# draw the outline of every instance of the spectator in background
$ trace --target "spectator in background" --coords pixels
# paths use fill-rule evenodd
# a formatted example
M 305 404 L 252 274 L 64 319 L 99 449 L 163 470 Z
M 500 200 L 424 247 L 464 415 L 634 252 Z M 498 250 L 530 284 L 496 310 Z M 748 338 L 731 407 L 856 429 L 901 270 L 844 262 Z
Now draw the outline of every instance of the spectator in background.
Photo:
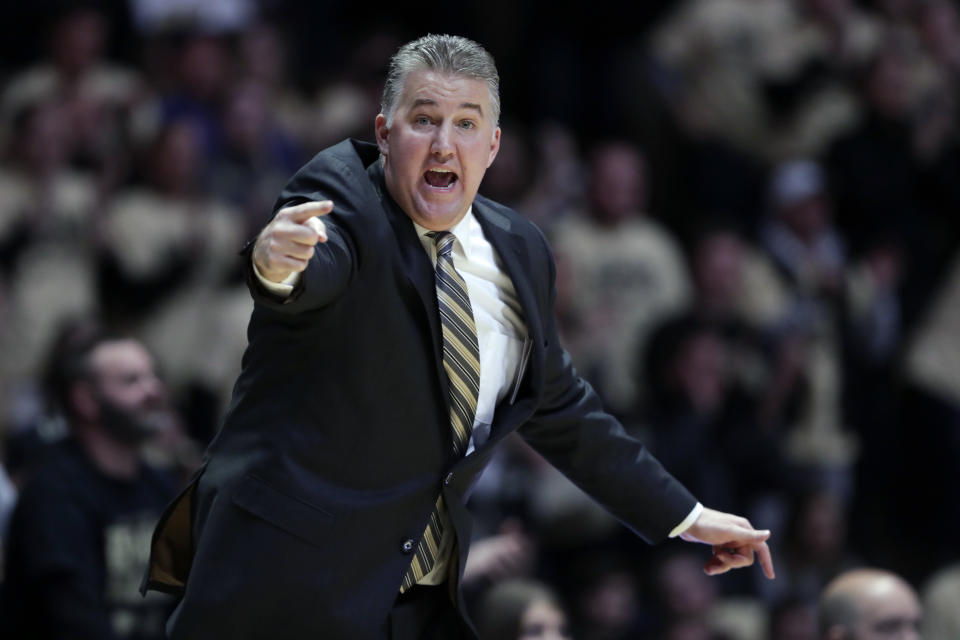
M 137 591 L 142 570 L 146 563 L 152 526 L 176 488 L 170 478 L 144 461 L 139 448 L 149 440 L 174 427 L 175 418 L 166 403 L 164 390 L 147 351 L 135 340 L 80 332 L 62 355 L 61 403 L 69 419 L 72 436 L 51 447 L 24 487 L 11 520 L 5 551 L 7 573 L 2 592 L 3 633 L 20 638 L 160 639 L 172 600 L 155 594 L 144 600 Z
M 767 627 L 768 631 L 767 636 L 768 640 L 819 640 L 816 598 L 787 596 L 770 608 Z
M 234 58 L 225 36 L 198 31 L 185 30 L 166 35 L 154 45 L 157 49 L 157 74 L 162 73 L 165 77 L 155 79 L 160 95 L 144 107 L 151 116 L 139 115 L 143 119 L 152 119 L 162 129 L 174 122 L 189 122 L 197 132 L 202 159 L 209 162 L 223 152 L 224 134 L 221 116 L 235 75 Z
M 761 237 L 764 245 L 794 291 L 799 305 L 806 298 L 828 300 L 839 293 L 846 259 L 844 241 L 833 225 L 830 199 L 824 171 L 816 162 L 805 160 L 786 162 L 776 168 L 770 182 L 771 215 L 761 230 Z M 797 320 L 806 323 L 829 320 L 815 316 Z
M 144 182 L 117 193 L 104 215 L 100 276 L 105 315 L 112 324 L 121 323 L 137 333 L 158 357 L 177 402 L 187 393 L 196 393 L 198 403 L 212 408 L 199 410 L 205 416 L 216 414 L 228 395 L 246 341 L 244 316 L 249 310 L 249 300 L 239 276 L 236 253 L 243 243 L 245 224 L 240 212 L 203 190 L 199 172 L 203 165 L 202 142 L 191 120 L 176 120 L 161 130 L 144 161 Z M 201 425 L 188 414 L 192 434 L 203 443 L 212 435 L 216 419 L 204 418 Z
M 692 318 L 686 318 L 663 326 L 651 336 L 646 357 L 648 363 L 646 377 L 650 392 L 645 414 L 653 431 L 654 439 L 651 448 L 687 487 L 726 509 L 733 509 L 737 502 L 737 478 L 730 463 L 733 452 L 744 440 L 734 435 L 748 418 L 732 400 L 732 384 L 726 347 L 716 328 Z
M 551 238 L 555 227 L 570 214 L 584 206 L 586 186 L 585 173 L 574 131 L 560 122 L 546 121 L 538 125 L 531 133 L 533 172 L 529 179 L 529 190 L 521 202 L 517 202 L 518 210 L 540 227 Z
M 897 237 L 902 244 L 910 269 L 905 292 L 908 325 L 930 293 L 935 273 L 943 259 L 941 243 L 949 234 L 936 235 L 944 226 L 930 208 L 922 206 L 917 197 L 922 194 L 920 169 L 916 155 L 916 135 L 915 120 L 918 115 L 917 75 L 912 72 L 908 46 L 902 38 L 889 38 L 861 73 L 859 84 L 866 112 L 858 127 L 835 140 L 825 158 L 837 225 L 851 242 L 850 250 L 856 254 L 865 254 L 878 233 Z
M 880 640 L 886 638 L 896 638 L 900 640 L 920 640 L 921 607 L 916 594 L 911 586 L 899 576 L 887 571 L 876 569 L 855 569 L 841 575 L 825 587 L 820 602 L 820 628 L 822 640 Z
M 16 130 L 0 167 L 0 298 L 6 302 L 0 305 L 0 388 L 8 400 L 13 429 L 18 427 L 24 413 L 31 414 L 39 396 L 35 378 L 40 373 L 43 357 L 64 318 L 95 313 L 98 308 L 96 284 L 95 249 L 99 196 L 95 180 L 89 173 L 75 170 L 68 163 L 71 135 L 64 107 L 54 101 L 27 106 L 15 119 Z
M 732 228 L 716 223 L 701 230 L 692 246 L 690 267 L 695 287 L 693 305 L 657 326 L 639 350 L 637 360 L 644 368 L 645 392 L 639 410 L 654 435 L 654 448 L 669 459 L 688 486 L 694 486 L 723 503 L 750 511 L 758 500 L 774 497 L 779 501 L 797 491 L 802 479 L 785 455 L 784 432 L 794 406 L 804 397 L 805 380 L 794 338 L 774 333 L 769 326 L 773 314 L 766 307 L 783 305 L 758 299 L 783 297 L 769 267 Z
M 290 135 L 280 127 L 272 115 L 267 88 L 252 79 L 239 84 L 231 93 L 222 118 L 224 134 L 224 148 L 209 168 L 208 190 L 243 213 L 245 222 L 245 236 L 253 237 L 261 224 L 262 211 L 269 209 L 286 178 L 298 168 L 303 160 L 299 147 Z
M 589 199 L 586 211 L 569 217 L 557 225 L 552 238 L 558 265 L 558 311 L 563 339 L 583 374 L 599 391 L 611 409 L 622 415 L 632 410 L 637 391 L 633 375 L 636 347 L 656 322 L 683 307 L 690 297 L 690 283 L 681 253 L 672 236 L 646 213 L 648 189 L 645 157 L 637 147 L 623 140 L 598 144 L 589 157 Z
M 919 34 L 927 51 L 935 60 L 951 86 L 956 90 L 960 81 L 960 9 L 953 3 L 948 0 L 929 0 L 920 6 L 918 20 Z
M 796 497 L 789 511 L 791 516 L 785 538 L 774 552 L 786 571 L 787 579 L 774 585 L 756 583 L 765 602 L 778 602 L 787 597 L 795 597 L 815 599 L 829 582 L 842 572 L 857 566 L 860 556 L 850 548 L 848 536 L 848 508 L 834 493 L 822 490 L 813 490 Z
M 221 281 L 229 270 L 236 268 L 234 255 L 244 236 L 240 216 L 236 211 L 205 193 L 199 176 L 203 163 L 200 133 L 189 120 L 177 120 L 168 124 L 160 131 L 143 157 L 143 178 L 141 182 L 116 193 L 104 215 L 103 226 L 102 290 L 110 304 L 105 310 L 113 320 L 136 321 L 153 312 L 158 303 L 194 281 L 213 283 Z
M 730 374 L 754 406 L 750 414 L 765 430 L 775 430 L 782 427 L 787 420 L 792 406 L 798 402 L 804 386 L 801 365 L 802 346 L 792 333 L 778 331 L 777 323 L 785 312 L 788 303 L 786 287 L 779 281 L 771 260 L 749 242 L 731 226 L 719 223 L 706 223 L 694 239 L 691 255 L 691 270 L 696 291 L 692 307 L 683 315 L 691 316 L 716 328 L 729 350 Z
M 901 492 L 903 477 L 897 470 L 903 463 L 903 450 L 900 443 L 899 422 L 903 413 L 899 363 L 904 350 L 903 304 L 901 298 L 901 284 L 904 278 L 905 262 L 902 244 L 897 237 L 878 237 L 853 264 L 847 273 L 844 305 L 843 332 L 843 401 L 845 421 L 858 436 L 859 448 L 855 470 L 856 489 L 851 512 L 851 535 L 858 548 L 869 554 L 887 554 L 885 546 L 894 544 L 889 535 L 881 539 L 873 533 L 900 508 L 896 503 L 902 499 L 913 500 L 912 492 Z
M 782 164 L 775 169 L 770 181 L 770 213 L 760 231 L 761 241 L 779 272 L 787 298 L 777 329 L 783 333 L 799 337 L 804 347 L 803 364 L 804 376 L 809 382 L 809 392 L 787 435 L 789 455 L 797 463 L 808 467 L 820 482 L 830 483 L 836 491 L 850 491 L 850 469 L 855 453 L 855 440 L 844 430 L 841 399 L 842 352 L 839 329 L 839 305 L 844 289 L 844 276 L 847 265 L 845 242 L 832 220 L 832 201 L 825 173 L 819 164 L 810 160 L 794 160 Z
M 480 640 L 571 640 L 572 635 L 565 611 L 557 597 L 546 585 L 530 580 L 509 580 L 493 586 L 484 597 L 476 619 Z
M 579 554 L 567 574 L 570 581 L 569 598 L 572 607 L 571 611 L 578 640 L 627 640 L 645 636 L 649 631 L 650 620 L 641 598 L 641 584 L 635 564 L 630 562 L 630 555 L 598 547 Z
M 283 131 L 292 132 L 296 138 L 302 142 L 307 138 L 305 128 L 309 125 L 305 102 L 291 81 L 290 38 L 277 24 L 265 21 L 259 21 L 251 24 L 239 37 L 238 52 L 241 82 L 251 82 L 261 88 L 266 95 L 269 113 Z M 315 145 L 303 145 L 310 148 Z
M 145 87 L 141 78 L 135 71 L 105 60 L 103 54 L 110 25 L 108 15 L 91 3 L 79 3 L 66 9 L 55 21 L 48 37 L 48 58 L 12 77 L 0 97 L 0 121 L 4 135 L 15 134 L 17 114 L 40 104 L 54 104 L 60 109 L 59 117 L 70 135 L 66 158 L 73 167 L 95 171 L 107 186 L 114 184 L 121 174 L 128 159 L 125 144 L 127 140 L 126 119 L 132 109 L 143 96 Z
M 712 628 L 710 618 L 719 600 L 718 586 L 704 575 L 695 558 L 685 553 L 675 553 L 665 558 L 658 566 L 654 578 L 657 605 L 656 614 L 658 618 L 659 636 L 665 640 L 686 639 L 718 640 L 720 636 L 717 629 Z
M 381 87 L 381 80 L 385 71 L 383 60 L 388 59 L 402 44 L 395 32 L 388 28 L 375 29 L 364 35 L 338 59 L 337 64 L 327 72 L 321 86 L 311 98 L 301 128 L 304 145 L 316 151 L 338 142 L 345 134 L 358 139 L 371 141 L 369 122 L 377 116 Z

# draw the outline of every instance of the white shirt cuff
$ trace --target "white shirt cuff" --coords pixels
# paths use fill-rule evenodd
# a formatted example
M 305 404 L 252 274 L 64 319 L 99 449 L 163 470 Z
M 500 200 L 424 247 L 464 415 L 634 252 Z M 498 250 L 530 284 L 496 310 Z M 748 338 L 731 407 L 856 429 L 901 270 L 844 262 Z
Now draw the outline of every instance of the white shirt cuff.
M 301 277 L 301 273 L 295 271 L 290 273 L 283 281 L 278 283 L 266 279 L 257 268 L 256 263 L 252 261 L 253 270 L 257 278 L 263 287 L 269 292 L 280 297 L 288 297 L 291 293 Z
M 685 532 L 688 528 L 694 524 L 704 510 L 704 508 L 702 504 L 698 502 L 685 519 L 670 532 L 669 538 L 674 538 Z

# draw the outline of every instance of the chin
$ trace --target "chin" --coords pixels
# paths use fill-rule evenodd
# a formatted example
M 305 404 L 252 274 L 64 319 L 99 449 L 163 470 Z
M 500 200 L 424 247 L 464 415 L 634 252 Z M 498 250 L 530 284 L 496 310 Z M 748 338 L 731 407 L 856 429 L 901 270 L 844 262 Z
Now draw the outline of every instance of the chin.
M 417 211 L 421 226 L 430 227 L 441 227 L 445 230 L 451 227 L 462 218 L 461 207 L 446 207 L 442 208 L 436 207 L 419 207 Z

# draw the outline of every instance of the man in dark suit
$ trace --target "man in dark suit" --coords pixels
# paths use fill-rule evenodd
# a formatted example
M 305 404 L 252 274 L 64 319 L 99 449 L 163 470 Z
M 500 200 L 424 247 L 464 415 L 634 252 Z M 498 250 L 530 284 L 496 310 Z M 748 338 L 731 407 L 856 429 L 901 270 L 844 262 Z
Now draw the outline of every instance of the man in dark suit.
M 516 212 L 477 195 L 478 185 L 500 146 L 498 78 L 491 56 L 476 43 L 459 37 L 429 36 L 403 46 L 392 60 L 376 130 L 377 146 L 348 140 L 320 153 L 296 174 L 281 194 L 276 214 L 249 250 L 250 287 L 256 304 L 249 325 L 249 344 L 232 402 L 198 479 L 172 504 L 158 526 L 145 586 L 181 594 L 181 601 L 167 628 L 172 638 L 471 638 L 458 589 L 468 550 L 470 519 L 463 503 L 498 442 L 514 431 L 646 540 L 653 542 L 675 535 L 716 545 L 706 571 L 716 573 L 752 563 L 756 552 L 772 578 L 766 531 L 756 531 L 745 519 L 704 508 L 604 411 L 590 386 L 578 377 L 558 340 L 553 311 L 555 267 L 543 235 Z

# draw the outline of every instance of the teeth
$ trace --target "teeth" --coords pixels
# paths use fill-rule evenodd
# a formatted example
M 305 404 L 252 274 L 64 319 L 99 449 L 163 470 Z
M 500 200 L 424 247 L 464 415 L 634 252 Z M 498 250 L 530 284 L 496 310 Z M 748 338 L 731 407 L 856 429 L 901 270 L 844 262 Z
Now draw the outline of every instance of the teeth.
M 435 168 L 429 170 L 435 172 L 440 173 L 452 173 L 452 171 L 448 169 L 442 168 Z

